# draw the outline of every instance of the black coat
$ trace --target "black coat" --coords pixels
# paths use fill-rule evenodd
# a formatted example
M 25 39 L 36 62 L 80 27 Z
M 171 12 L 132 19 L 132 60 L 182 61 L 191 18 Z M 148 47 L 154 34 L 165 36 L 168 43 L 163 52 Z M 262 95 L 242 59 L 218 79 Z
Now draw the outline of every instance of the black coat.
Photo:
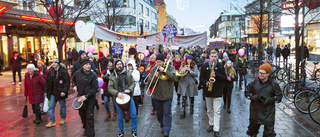
M 52 84 L 55 82 L 52 80 L 56 79 L 56 76 L 54 74 L 54 69 L 52 68 L 50 68 L 48 74 L 47 73 L 46 84 L 45 91 L 47 94 L 47 96 L 50 100 L 50 96 L 53 95 L 54 95 L 56 100 L 68 98 L 68 93 L 70 86 L 70 77 L 68 72 L 67 69 L 61 66 L 60 66 L 58 70 L 58 72 L 57 85 Z M 65 96 L 63 97 L 61 97 L 61 92 L 65 93 Z M 57 90 L 55 91 L 53 90 L 54 86 Z
M 86 75 L 82 69 L 78 71 L 74 74 L 73 83 L 76 87 L 77 85 L 78 95 L 79 96 L 86 96 L 87 100 L 95 100 L 95 92 L 96 94 L 99 90 L 98 82 L 96 73 L 91 71 L 87 74 Z
M 200 73 L 200 83 L 203 87 L 203 95 L 206 97 L 222 97 L 223 89 L 224 86 L 220 86 L 223 85 L 224 85 L 227 80 L 227 76 L 226 76 L 224 67 L 223 67 L 222 63 L 221 63 L 217 61 L 216 66 L 215 64 L 215 69 L 214 69 L 216 77 L 215 76 L 216 81 L 213 84 L 213 88 L 212 92 L 209 92 L 207 86 L 206 88 L 206 83 L 209 81 L 211 69 L 209 66 L 209 62 L 205 63 L 201 68 Z
M 290 55 L 290 51 L 289 48 L 283 48 L 281 52 L 282 56 L 286 58 L 287 57 Z
M 21 61 L 25 62 L 29 62 L 29 61 L 19 56 L 18 55 L 16 59 L 13 58 L 15 57 L 11 57 L 10 60 L 10 64 L 12 69 L 15 70 L 21 70 Z
M 74 64 L 73 68 L 72 69 L 72 77 L 74 75 L 76 71 L 80 70 L 82 68 L 81 61 L 82 60 L 77 60 Z M 91 65 L 91 69 L 97 74 L 98 73 L 94 64 L 92 61 L 90 61 Z
M 110 92 L 108 91 L 108 87 L 109 79 L 111 74 L 109 74 L 107 74 L 107 70 L 106 69 L 103 77 L 103 81 L 105 82 L 104 90 L 103 88 L 104 91 L 103 96 L 111 97 L 112 96 Z M 113 69 L 108 71 L 110 71 L 110 73 L 114 72 L 113 71 Z
M 247 66 L 247 61 L 246 60 L 242 61 L 244 60 L 239 59 L 239 61 L 237 65 L 237 69 L 239 74 L 244 75 L 246 75 L 248 71 L 247 68 L 248 64 Z
M 106 70 L 107 68 L 108 63 L 108 59 L 107 58 L 103 56 L 103 57 L 98 60 L 98 64 L 100 64 L 100 71 Z M 98 65 L 98 67 L 99 67 L 99 66 Z
M 270 79 L 266 82 L 261 81 L 258 76 L 258 78 L 248 84 L 246 88 L 245 95 L 246 97 L 251 99 L 250 108 L 250 123 L 254 123 L 266 125 L 273 125 L 275 121 L 275 102 L 281 102 L 282 97 L 282 93 L 278 83 L 275 81 Z M 252 99 L 253 95 L 258 95 L 257 100 Z
M 72 59 L 76 61 L 77 59 L 78 61 L 78 53 L 76 49 L 73 49 L 72 52 Z
M 277 47 L 276 50 L 276 57 L 280 57 L 281 52 L 281 48 L 279 47 Z

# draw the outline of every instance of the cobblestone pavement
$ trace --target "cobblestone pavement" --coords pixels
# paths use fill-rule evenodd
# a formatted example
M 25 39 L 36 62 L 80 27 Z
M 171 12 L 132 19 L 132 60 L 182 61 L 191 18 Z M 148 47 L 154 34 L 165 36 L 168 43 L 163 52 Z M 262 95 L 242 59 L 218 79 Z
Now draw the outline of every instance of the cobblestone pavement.
M 57 125 L 56 127 L 48 128 L 45 127 L 48 121 L 48 114 L 42 115 L 43 121 L 42 123 L 37 125 L 32 122 L 35 118 L 35 116 L 32 112 L 31 105 L 28 104 L 28 118 L 22 118 L 22 111 L 25 104 L 25 98 L 23 95 L 23 85 L 11 85 L 12 76 L 10 72 L 4 76 L 0 77 L 0 136 L 7 136 L 11 137 L 16 136 L 26 137 L 24 136 L 51 137 L 74 137 L 83 136 L 82 124 L 77 111 L 72 109 L 71 103 L 76 96 L 76 93 L 70 92 L 70 96 L 67 100 L 67 123 L 64 125 Z M 275 129 L 277 136 L 284 137 L 315 137 L 320 136 L 320 127 L 311 120 L 308 115 L 299 113 L 294 107 L 294 105 L 284 99 L 281 103 L 276 104 L 276 116 Z M 179 116 L 181 112 L 181 107 L 177 105 L 176 97 L 175 93 L 172 105 L 172 126 L 170 134 L 171 137 L 208 137 L 213 136 L 213 133 L 207 133 L 206 130 L 208 126 L 208 118 L 206 114 L 202 97 L 202 91 L 199 91 L 199 95 L 195 99 L 195 107 L 193 115 L 189 114 L 189 106 L 187 110 L 186 118 L 181 120 Z M 226 109 L 221 108 L 221 113 L 220 134 L 224 137 L 245 137 L 247 128 L 249 124 L 249 105 L 250 101 L 245 98 L 243 92 L 239 90 L 235 82 L 235 86 L 232 95 L 231 113 L 227 113 Z M 161 137 L 162 136 L 160 125 L 157 120 L 155 115 L 150 114 L 152 107 L 150 97 L 145 96 L 143 106 L 139 107 L 138 124 L 138 135 L 141 137 Z M 111 121 L 104 122 L 106 111 L 103 104 L 102 106 L 100 97 L 98 97 L 100 108 L 99 110 L 95 109 L 95 132 L 97 137 L 115 137 L 118 132 L 118 126 L 117 121 Z M 125 123 L 125 136 L 131 136 L 130 123 Z M 56 117 L 56 122 L 58 123 L 60 119 L 59 112 L 59 104 L 57 104 L 55 115 Z M 261 137 L 263 132 L 263 125 L 260 129 L 258 136 Z M 249 77 L 247 82 L 250 82 L 253 78 Z M 109 105 L 112 109 L 112 104 L 110 101 Z

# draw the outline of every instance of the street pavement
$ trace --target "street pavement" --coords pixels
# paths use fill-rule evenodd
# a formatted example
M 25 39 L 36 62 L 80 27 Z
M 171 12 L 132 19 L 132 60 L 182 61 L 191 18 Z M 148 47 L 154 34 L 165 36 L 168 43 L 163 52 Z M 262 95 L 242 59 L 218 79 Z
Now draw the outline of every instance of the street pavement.
M 70 92 L 67 101 L 67 123 L 64 125 L 58 125 L 60 119 L 59 104 L 57 104 L 55 115 L 56 117 L 57 126 L 50 128 L 46 128 L 45 126 L 48 122 L 48 114 L 42 115 L 43 122 L 37 125 L 32 122 L 35 118 L 30 104 L 28 104 L 28 118 L 22 118 L 22 113 L 25 102 L 25 98 L 23 95 L 24 88 L 21 84 L 11 85 L 12 79 L 11 73 L 6 74 L 6 71 L 3 76 L 0 77 L 0 132 L 0 136 L 5 136 L 12 137 L 19 136 L 23 137 L 27 136 L 48 137 L 74 137 L 83 136 L 84 129 L 82 129 L 82 124 L 78 112 L 72 108 L 72 100 L 76 97 L 76 93 Z M 308 115 L 299 113 L 290 102 L 287 102 L 283 97 L 283 102 L 276 104 L 276 116 L 275 129 L 277 136 L 284 137 L 320 137 L 320 127 L 311 120 Z M 174 94 L 174 98 L 172 104 L 172 126 L 170 134 L 171 137 L 209 137 L 213 136 L 213 133 L 208 133 L 206 130 L 208 126 L 208 118 L 204 107 L 205 104 L 202 98 L 202 91 L 199 91 L 199 95 L 195 99 L 195 107 L 193 115 L 189 114 L 189 108 L 188 106 L 186 117 L 185 119 L 180 119 L 181 107 L 177 105 L 176 94 Z M 232 94 L 231 113 L 227 113 L 226 109 L 221 108 L 221 114 L 220 133 L 222 137 L 245 137 L 247 128 L 249 124 L 249 105 L 250 101 L 246 99 L 243 93 L 236 84 Z M 138 124 L 138 137 L 163 137 L 160 126 L 155 115 L 150 114 L 152 107 L 150 97 L 145 96 L 143 106 L 139 107 Z M 115 137 L 118 132 L 118 126 L 117 121 L 111 121 L 104 122 L 106 111 L 103 104 L 102 106 L 100 96 L 98 97 L 100 108 L 98 111 L 95 107 L 95 132 L 97 137 Z M 130 122 L 125 124 L 125 136 L 131 136 Z M 258 136 L 259 137 L 263 136 L 263 126 L 261 126 Z M 252 81 L 252 77 L 248 76 L 248 82 Z M 109 105 L 112 109 L 112 104 L 110 101 Z

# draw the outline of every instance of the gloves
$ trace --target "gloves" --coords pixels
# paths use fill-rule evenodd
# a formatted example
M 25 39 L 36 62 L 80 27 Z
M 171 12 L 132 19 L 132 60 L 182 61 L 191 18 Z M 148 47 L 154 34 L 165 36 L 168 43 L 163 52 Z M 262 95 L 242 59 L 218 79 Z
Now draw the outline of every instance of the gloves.
M 274 97 L 266 98 L 261 96 L 261 101 L 260 99 L 261 103 L 266 104 L 270 104 L 275 103 L 276 99 L 276 97 Z
M 227 77 L 227 80 L 230 81 L 231 81 L 231 79 L 228 75 Z
M 258 95 L 253 95 L 249 98 L 253 101 L 259 101 L 261 97 Z

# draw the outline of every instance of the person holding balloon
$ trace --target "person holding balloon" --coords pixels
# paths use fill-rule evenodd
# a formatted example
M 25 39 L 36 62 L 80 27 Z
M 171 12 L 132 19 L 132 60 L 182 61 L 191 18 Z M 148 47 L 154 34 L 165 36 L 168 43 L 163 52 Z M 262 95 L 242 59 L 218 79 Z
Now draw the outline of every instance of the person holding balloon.
M 246 87 L 247 83 L 247 71 L 248 73 L 247 66 L 247 55 L 243 54 L 245 53 L 243 49 L 240 49 L 239 52 L 238 52 L 240 56 L 239 59 L 237 66 L 237 68 L 239 75 L 240 79 L 239 84 L 239 88 L 241 91 L 242 87 L 242 82 L 243 80 Z

